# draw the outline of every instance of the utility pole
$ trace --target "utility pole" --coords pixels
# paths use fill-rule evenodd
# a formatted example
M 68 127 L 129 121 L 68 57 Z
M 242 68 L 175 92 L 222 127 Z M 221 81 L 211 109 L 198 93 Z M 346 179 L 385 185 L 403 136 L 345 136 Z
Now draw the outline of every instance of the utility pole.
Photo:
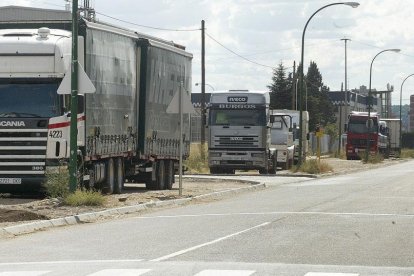
M 76 190 L 77 186 L 77 129 L 78 97 L 78 0 L 73 0 L 72 5 L 72 49 L 71 72 L 71 98 L 70 139 L 70 149 L 69 172 L 69 189 L 72 193 Z
M 201 159 L 204 160 L 205 156 L 204 157 L 205 135 L 205 127 L 206 117 L 205 96 L 205 44 L 205 22 L 203 19 L 201 22 L 201 132 L 200 130 L 201 149 L 200 156 L 201 154 Z
M 344 41 L 345 45 L 345 90 L 344 88 L 345 96 L 345 102 L 344 100 L 345 108 L 345 115 L 344 122 L 347 122 L 348 114 L 348 93 L 347 82 L 348 84 L 347 75 L 347 41 L 349 41 L 351 40 L 347 38 L 343 38 L 342 41 Z M 340 119 L 339 133 L 338 153 L 340 156 L 341 148 L 341 139 L 342 127 L 342 123 Z M 340 109 L 341 115 L 340 113 L 340 117 L 341 119 L 342 114 L 342 110 Z

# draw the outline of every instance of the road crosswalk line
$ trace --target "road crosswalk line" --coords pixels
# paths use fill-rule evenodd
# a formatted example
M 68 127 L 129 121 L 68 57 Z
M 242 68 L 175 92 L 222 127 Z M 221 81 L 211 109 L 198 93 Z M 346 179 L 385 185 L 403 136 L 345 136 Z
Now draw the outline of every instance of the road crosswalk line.
M 359 276 L 359 274 L 353 273 L 335 273 L 319 272 L 309 272 L 304 275 L 305 276 Z
M 152 270 L 150 269 L 106 269 L 87 275 L 88 276 L 115 276 L 113 275 L 120 276 L 137 276 L 142 275 Z
M 204 270 L 194 275 L 195 276 L 247 276 L 251 275 L 256 272 L 255 271 L 249 270 Z
M 7 272 L 0 272 L 0 276 L 40 276 L 48 273 L 52 271 L 9 271 Z

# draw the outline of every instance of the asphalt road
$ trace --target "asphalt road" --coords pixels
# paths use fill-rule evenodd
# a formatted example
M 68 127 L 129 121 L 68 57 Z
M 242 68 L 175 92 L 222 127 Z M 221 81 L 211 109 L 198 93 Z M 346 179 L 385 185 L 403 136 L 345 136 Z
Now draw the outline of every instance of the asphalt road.
M 259 275 L 344 276 L 369 275 L 414 275 L 414 161 L 391 166 L 352 174 L 318 179 L 290 178 L 281 184 L 272 185 L 266 190 L 243 194 L 223 200 L 163 210 L 118 220 L 60 228 L 7 240 L 0 240 L 0 276 L 41 275 L 195 275 L 200 276 L 223 275 L 238 276 Z M 265 181 L 269 184 L 275 183 L 277 177 L 243 176 L 243 178 Z

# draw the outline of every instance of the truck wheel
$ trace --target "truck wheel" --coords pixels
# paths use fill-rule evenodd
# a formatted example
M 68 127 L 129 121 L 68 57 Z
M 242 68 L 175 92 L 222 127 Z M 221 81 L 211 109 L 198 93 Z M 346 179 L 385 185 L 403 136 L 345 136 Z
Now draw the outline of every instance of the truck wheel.
M 104 188 L 104 192 L 107 194 L 111 194 L 114 192 L 115 182 L 115 170 L 114 161 L 111 157 L 107 162 L 106 167 L 106 179 Z
M 216 168 L 212 167 L 214 168 L 210 168 L 210 174 L 219 174 L 220 173 L 220 169 Z
M 164 190 L 166 187 L 165 188 L 166 176 L 165 161 L 163 160 L 159 160 L 156 172 L 156 185 L 158 190 Z
M 114 193 L 119 194 L 120 194 L 123 192 L 125 177 L 124 173 L 124 169 L 123 158 L 117 158 L 116 160 L 115 167 L 115 171 L 116 173 L 115 178 Z
M 144 173 L 146 174 L 145 181 L 146 189 L 151 190 L 156 190 L 157 188 L 157 184 L 156 180 L 158 167 L 158 162 L 154 161 L 152 165 L 152 172 L 148 173 Z
M 268 174 L 268 170 L 266 169 L 259 169 L 259 174 L 263 175 Z
M 174 182 L 174 161 L 172 160 L 166 160 L 165 163 L 166 176 L 165 177 L 165 188 L 169 190 L 171 190 Z

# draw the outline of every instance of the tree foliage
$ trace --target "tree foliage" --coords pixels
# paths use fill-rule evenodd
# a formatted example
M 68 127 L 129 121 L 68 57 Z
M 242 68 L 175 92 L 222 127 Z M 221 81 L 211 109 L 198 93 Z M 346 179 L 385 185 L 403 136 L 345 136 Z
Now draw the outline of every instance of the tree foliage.
M 303 103 L 303 110 L 308 110 L 310 119 L 309 122 L 309 128 L 312 132 L 315 129 L 317 124 L 323 127 L 335 122 L 336 120 L 334 112 L 334 107 L 328 96 L 329 88 L 323 83 L 323 79 L 316 63 L 311 61 L 307 73 L 304 77 L 303 89 L 298 88 L 298 92 L 303 91 L 302 97 Z M 296 77 L 287 77 L 286 69 L 281 62 L 273 72 L 272 82 L 268 87 L 270 91 L 270 108 L 277 109 L 292 109 L 292 92 L 294 91 L 293 87 Z M 297 72 L 301 72 L 301 64 L 299 64 Z
M 270 109 L 291 109 L 292 105 L 292 82 L 291 78 L 286 78 L 286 70 L 282 63 L 278 64 L 278 68 L 273 70 L 272 84 L 268 85 L 268 89 L 270 90 Z

